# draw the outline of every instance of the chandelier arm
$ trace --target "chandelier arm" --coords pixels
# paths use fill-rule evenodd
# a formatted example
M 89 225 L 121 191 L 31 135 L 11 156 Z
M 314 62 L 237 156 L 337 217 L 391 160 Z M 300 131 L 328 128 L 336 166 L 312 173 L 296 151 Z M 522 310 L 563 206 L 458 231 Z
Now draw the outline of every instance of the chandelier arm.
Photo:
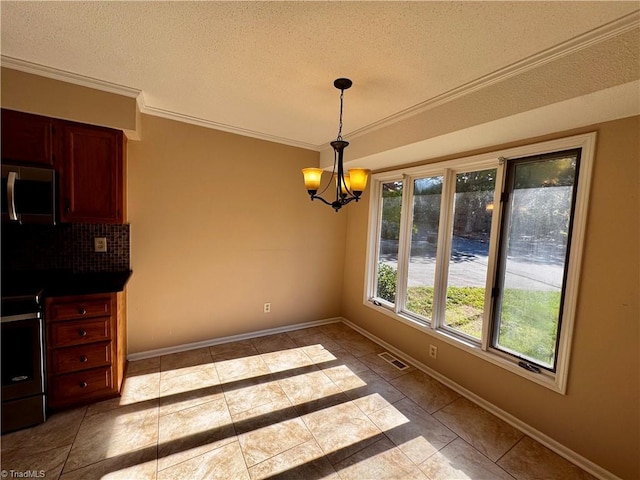
M 343 143 L 343 145 L 337 145 L 338 140 L 337 139 L 334 148 L 334 157 L 337 156 L 338 180 L 336 183 L 336 198 L 341 199 L 348 198 L 356 196 L 350 188 L 350 187 L 344 179 L 345 175 L 343 160 L 344 150 L 349 143 L 341 140 L 340 143 Z M 334 166 L 336 161 L 334 159 Z
M 360 197 L 353 196 L 345 197 L 341 197 L 337 200 L 333 202 L 330 202 L 325 199 L 317 194 L 310 195 L 312 200 L 319 200 L 327 205 L 334 206 L 335 206 L 336 202 L 340 203 L 341 205 L 345 205 L 351 202 L 352 201 L 356 201 L 357 203 L 360 199 Z
M 337 156 L 337 164 L 338 172 L 337 170 L 336 193 L 336 200 L 342 199 L 342 190 L 343 184 L 346 190 L 346 184 L 344 180 L 343 161 L 343 150 L 341 149 L 333 154 Z
M 326 200 L 322 197 L 318 195 L 315 194 L 311 196 L 311 200 L 319 200 L 325 204 L 331 206 L 333 206 L 333 203 Z
M 338 162 L 337 153 L 334 149 L 334 162 L 331 176 L 329 180 L 321 192 L 319 193 L 317 198 L 320 198 L 319 195 L 322 195 L 329 187 L 336 173 L 336 166 Z

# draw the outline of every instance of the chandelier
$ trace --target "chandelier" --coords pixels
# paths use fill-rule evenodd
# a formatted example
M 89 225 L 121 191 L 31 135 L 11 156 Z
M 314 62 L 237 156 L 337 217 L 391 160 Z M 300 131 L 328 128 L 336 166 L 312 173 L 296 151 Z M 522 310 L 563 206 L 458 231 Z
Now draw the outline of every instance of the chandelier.
M 343 158 L 344 150 L 350 143 L 342 139 L 342 126 L 344 90 L 349 89 L 352 85 L 352 80 L 345 78 L 339 78 L 334 81 L 334 87 L 340 90 L 340 105 L 339 126 L 337 138 L 329 144 L 334 148 L 334 161 L 332 175 L 323 190 L 318 195 L 323 170 L 319 168 L 308 168 L 302 169 L 305 186 L 312 200 L 317 199 L 330 206 L 337 212 L 345 205 L 353 201 L 358 201 L 366 187 L 370 170 L 355 168 L 349 170 L 347 175 L 344 171 Z M 335 200 L 329 202 L 321 196 L 335 182 Z

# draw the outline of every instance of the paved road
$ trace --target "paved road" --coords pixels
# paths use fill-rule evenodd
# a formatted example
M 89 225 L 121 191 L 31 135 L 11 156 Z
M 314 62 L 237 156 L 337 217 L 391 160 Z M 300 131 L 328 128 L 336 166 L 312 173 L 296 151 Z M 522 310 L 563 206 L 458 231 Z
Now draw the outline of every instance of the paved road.
M 538 290 L 557 291 L 561 289 L 561 285 L 563 273 L 563 265 L 551 263 L 544 264 L 532 262 L 533 258 L 526 255 L 516 257 L 509 257 L 506 279 L 506 285 L 510 288 L 515 288 L 527 290 Z M 484 287 L 486 283 L 486 275 L 488 259 L 487 252 L 488 247 L 480 242 L 464 240 L 463 242 L 454 242 L 453 249 L 453 255 L 454 261 L 449 263 L 449 285 L 456 286 L 471 286 Z M 409 265 L 409 275 L 408 282 L 409 286 L 432 285 L 435 271 L 435 253 L 432 248 L 422 248 L 420 254 L 411 257 Z M 381 261 L 397 270 L 397 256 L 390 253 L 382 256 Z

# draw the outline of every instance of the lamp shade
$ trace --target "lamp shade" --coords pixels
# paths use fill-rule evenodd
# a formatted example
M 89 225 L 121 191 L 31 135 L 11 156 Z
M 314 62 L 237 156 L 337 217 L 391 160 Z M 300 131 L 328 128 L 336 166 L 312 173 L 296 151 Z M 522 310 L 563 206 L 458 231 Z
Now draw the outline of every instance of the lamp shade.
M 303 174 L 305 186 L 307 190 L 317 191 L 320 185 L 323 170 L 319 168 L 306 168 L 301 170 Z
M 350 190 L 353 192 L 361 192 L 365 190 L 370 172 L 370 170 L 357 168 L 355 169 L 349 169 L 350 183 L 351 183 Z

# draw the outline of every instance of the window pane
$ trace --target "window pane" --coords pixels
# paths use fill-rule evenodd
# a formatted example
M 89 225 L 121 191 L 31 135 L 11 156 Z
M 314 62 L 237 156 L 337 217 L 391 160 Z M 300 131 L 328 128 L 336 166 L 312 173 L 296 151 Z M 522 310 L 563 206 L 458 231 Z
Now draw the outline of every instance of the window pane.
M 549 369 L 555 369 L 556 348 L 561 318 L 562 293 L 573 209 L 572 205 L 578 158 L 577 153 L 571 156 L 516 162 L 507 170 L 508 181 L 511 186 L 502 237 L 506 250 L 502 252 L 502 276 L 498 299 L 497 318 L 494 334 L 494 346 Z
M 382 184 L 382 206 L 378 264 L 377 285 L 376 296 L 395 305 L 395 294 L 396 290 L 398 253 L 400 226 L 401 203 L 403 186 L 402 182 L 390 182 Z
M 480 340 L 482 331 L 485 291 L 495 184 L 496 169 L 461 173 L 456 175 L 456 186 L 453 217 L 453 232 L 450 259 L 448 269 L 447 293 L 444 324 L 448 327 Z
M 407 296 L 405 306 L 407 311 L 418 314 L 428 319 L 432 319 L 433 309 L 435 266 L 443 176 L 425 178 L 414 180 L 413 211 L 410 252 L 408 268 Z

